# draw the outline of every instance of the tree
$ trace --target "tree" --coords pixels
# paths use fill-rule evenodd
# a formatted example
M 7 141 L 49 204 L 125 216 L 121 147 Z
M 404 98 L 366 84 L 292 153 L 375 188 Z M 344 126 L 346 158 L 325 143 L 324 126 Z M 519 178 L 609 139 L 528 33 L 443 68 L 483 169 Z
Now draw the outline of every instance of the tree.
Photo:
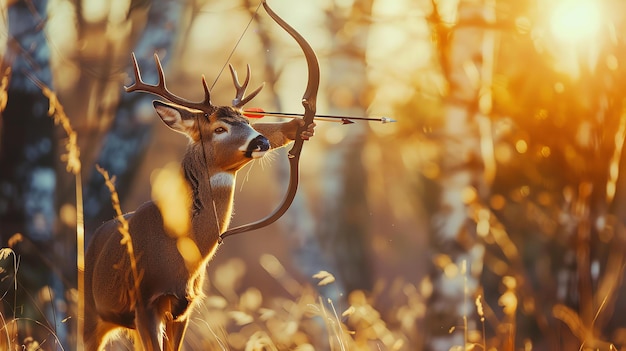
M 115 117 L 105 138 L 96 163 L 116 177 L 116 186 L 119 194 L 123 197 L 129 190 L 134 175 L 150 140 L 154 120 L 151 105 L 153 97 L 148 94 L 126 94 L 121 87 L 121 95 Z M 177 23 L 183 12 L 184 4 L 179 1 L 169 0 L 154 0 L 150 5 L 145 26 L 140 37 L 134 47 L 134 51 L 144 79 L 149 83 L 155 83 L 157 79 L 157 72 L 153 56 L 156 52 L 165 67 L 173 55 L 174 45 L 177 31 L 180 27 Z M 85 187 L 85 215 L 88 233 L 92 232 L 100 223 L 114 217 L 114 212 L 110 205 L 110 193 L 104 185 L 104 180 L 98 172 L 93 171 Z M 128 71 L 131 78 L 133 71 Z M 128 58 L 130 64 L 130 52 Z
M 52 77 L 49 64 L 50 54 L 44 30 L 48 1 L 16 1 L 8 8 L 9 36 L 7 53 L 3 61 L 3 67 L 11 67 L 10 83 L 8 87 L 6 108 L 2 113 L 2 131 L 0 153 L 0 235 L 3 247 L 11 245 L 20 257 L 20 267 L 18 273 L 10 269 L 2 273 L 17 275 L 18 289 L 13 289 L 13 277 L 3 280 L 2 291 L 7 293 L 3 300 L 3 308 L 10 312 L 5 315 L 23 319 L 12 342 L 20 344 L 25 336 L 33 336 L 36 341 L 52 337 L 47 330 L 27 321 L 34 320 L 46 323 L 64 343 L 66 332 L 61 322 L 55 315 L 55 301 L 65 296 L 61 278 L 50 263 L 55 260 L 55 251 L 50 249 L 56 238 L 56 138 L 53 120 L 48 115 L 48 100 L 34 81 L 40 81 L 52 87 Z M 49 293 L 54 297 L 39 310 L 35 308 L 35 296 L 42 292 Z
M 356 290 L 371 290 L 373 285 L 369 252 L 371 243 L 368 223 L 371 218 L 367 202 L 367 176 L 363 163 L 363 151 L 367 140 L 366 135 L 369 129 L 364 122 L 342 127 L 343 137 L 341 142 L 329 145 L 325 151 L 325 174 L 329 175 L 322 178 L 323 195 L 321 201 L 325 204 L 319 220 L 318 237 L 324 250 L 331 258 L 337 271 L 335 273 L 346 293 Z M 365 80 L 367 76 L 365 66 L 354 62 L 366 62 L 367 18 L 371 15 L 372 1 L 354 3 L 348 10 L 335 3 L 326 13 L 327 26 L 335 37 L 331 50 L 333 54 L 329 57 L 328 74 L 329 80 L 325 87 L 328 92 L 330 104 L 329 110 L 333 112 L 340 110 L 350 112 L 341 114 L 360 116 L 365 114 L 365 97 L 370 87 Z
M 495 20 L 493 12 L 494 0 L 487 5 L 480 2 L 460 1 L 457 10 L 458 21 L 448 28 L 440 16 L 438 3 L 434 1 L 432 18 L 435 24 L 443 73 L 448 83 L 448 92 L 444 99 L 444 112 L 441 130 L 440 173 L 437 183 L 439 194 L 436 208 L 432 218 L 431 243 L 434 251 L 432 277 L 433 289 L 426 318 L 429 338 L 425 348 L 429 350 L 448 350 L 454 347 L 461 347 L 477 340 L 469 340 L 469 331 L 477 329 L 477 318 L 472 306 L 480 285 L 484 248 L 476 236 L 476 227 L 471 218 L 471 203 L 487 200 L 493 169 L 489 156 L 491 137 L 488 117 L 491 110 L 491 77 L 493 73 L 493 43 L 488 43 L 492 38 L 485 27 Z M 455 327 L 461 331 L 450 332 Z

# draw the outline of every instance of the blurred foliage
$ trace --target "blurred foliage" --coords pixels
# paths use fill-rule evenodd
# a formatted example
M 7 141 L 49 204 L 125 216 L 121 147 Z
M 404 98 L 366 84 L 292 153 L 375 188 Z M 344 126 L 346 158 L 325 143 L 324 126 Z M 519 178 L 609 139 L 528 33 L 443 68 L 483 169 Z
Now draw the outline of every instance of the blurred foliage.
M 416 68 L 410 78 L 414 83 L 414 94 L 396 107 L 398 116 L 413 116 L 402 120 L 403 126 L 394 136 L 400 148 L 415 163 L 404 162 L 405 167 L 422 173 L 421 193 L 426 209 L 433 205 L 437 190 L 429 185 L 444 176 L 438 166 L 441 144 L 450 142 L 437 132 L 441 124 L 442 109 L 449 86 L 425 81 L 434 67 L 439 66 L 440 75 L 446 77 L 447 53 L 444 47 L 457 26 L 468 26 L 487 31 L 495 31 L 498 37 L 492 89 L 491 136 L 496 164 L 496 175 L 485 198 L 468 197 L 468 210 L 482 244 L 487 245 L 482 282 L 487 305 L 494 314 L 486 318 L 491 345 L 499 349 L 510 349 L 530 344 L 542 350 L 570 344 L 572 336 L 583 348 L 598 345 L 608 348 L 610 344 L 599 339 L 620 341 L 622 318 L 606 311 L 607 306 L 624 305 L 620 301 L 624 240 L 624 213 L 618 210 L 624 194 L 619 184 L 623 171 L 621 164 L 625 120 L 623 86 L 626 81 L 622 4 L 610 1 L 597 2 L 604 15 L 599 35 L 588 42 L 562 44 L 550 32 L 550 4 L 532 1 L 501 1 L 495 2 L 497 23 L 486 23 L 478 19 L 460 23 L 447 22 L 450 13 L 432 11 L 427 19 L 432 29 L 434 47 L 438 54 L 427 74 Z M 501 332 L 517 313 L 519 319 L 513 327 L 517 333 Z M 576 322 L 561 312 L 565 305 L 577 317 Z M 446 1 L 432 1 L 441 11 L 448 10 Z

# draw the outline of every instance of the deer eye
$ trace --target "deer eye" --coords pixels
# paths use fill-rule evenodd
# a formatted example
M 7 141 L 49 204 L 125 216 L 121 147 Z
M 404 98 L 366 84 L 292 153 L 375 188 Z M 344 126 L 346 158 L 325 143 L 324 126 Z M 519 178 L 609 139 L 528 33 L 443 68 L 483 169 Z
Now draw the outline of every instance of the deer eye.
M 221 134 L 228 131 L 223 127 L 217 127 L 214 131 L 214 133 L 219 134 Z

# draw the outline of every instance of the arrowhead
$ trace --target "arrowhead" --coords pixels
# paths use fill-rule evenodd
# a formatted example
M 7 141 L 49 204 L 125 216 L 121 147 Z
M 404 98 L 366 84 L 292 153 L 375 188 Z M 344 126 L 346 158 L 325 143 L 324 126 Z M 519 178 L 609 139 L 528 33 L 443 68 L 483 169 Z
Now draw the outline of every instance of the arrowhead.
M 346 118 L 342 118 L 341 121 L 341 123 L 345 125 L 346 124 L 352 124 L 355 122 L 351 120 Z

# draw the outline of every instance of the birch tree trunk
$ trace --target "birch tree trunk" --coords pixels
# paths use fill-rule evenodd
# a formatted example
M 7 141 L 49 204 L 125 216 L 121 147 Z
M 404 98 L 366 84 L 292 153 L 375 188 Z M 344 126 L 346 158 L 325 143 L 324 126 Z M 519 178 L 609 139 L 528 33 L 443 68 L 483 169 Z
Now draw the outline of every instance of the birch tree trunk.
M 366 194 L 367 175 L 362 162 L 368 127 L 366 123 L 357 123 L 347 126 L 328 125 L 328 128 L 335 128 L 342 136 L 338 142 L 330 144 L 325 152 L 325 161 L 322 180 L 323 197 L 321 201 L 324 205 L 319 223 L 318 235 L 324 248 L 335 264 L 336 276 L 341 280 L 344 296 L 354 290 L 370 290 L 373 284 L 368 255 L 370 240 L 368 221 L 370 217 Z M 334 37 L 331 50 L 332 54 L 328 67 L 328 83 L 325 88 L 329 95 L 329 112 L 344 115 L 364 116 L 366 112 L 364 97 L 368 88 L 365 65 L 356 63 L 366 62 L 367 26 L 363 21 L 371 16 L 373 1 L 360 1 L 352 4 L 350 8 L 344 8 L 336 2 L 328 13 L 327 25 Z
M 32 79 L 38 79 L 49 87 L 53 87 L 49 62 L 50 54 L 44 31 L 48 1 L 15 1 L 8 7 L 9 37 L 7 51 L 3 61 L 3 67 L 11 67 L 11 72 L 6 109 L 2 113 L 2 131 L 0 153 L 0 237 L 4 248 L 12 238 L 19 238 L 14 234 L 21 233 L 21 239 L 12 243 L 12 247 L 21 258 L 18 273 L 10 269 L 2 273 L 2 293 L 5 318 L 21 318 L 27 322 L 18 323 L 17 334 L 10 336 L 12 342 L 22 346 L 27 335 L 39 343 L 51 337 L 49 331 L 28 320 L 37 321 L 49 327 L 65 345 L 66 331 L 57 314 L 55 303 L 57 298 L 63 298 L 65 292 L 59 276 L 55 274 L 53 265 L 56 218 L 56 148 L 55 127 L 53 121 L 48 115 L 48 100 Z M 57 296 L 47 301 L 39 301 L 42 292 Z M 3 276 L 17 274 L 18 288 L 14 290 L 13 277 Z
M 475 225 L 470 219 L 470 204 L 487 196 L 487 184 L 493 176 L 493 164 L 490 160 L 490 127 L 486 116 L 490 111 L 490 79 L 493 57 L 493 46 L 489 44 L 488 30 L 468 23 L 484 23 L 493 19 L 494 1 L 460 0 L 457 12 L 458 22 L 451 30 L 449 38 L 445 33 L 439 33 L 441 56 L 443 69 L 449 84 L 449 92 L 445 100 L 442 131 L 438 206 L 432 220 L 431 242 L 434 252 L 434 264 L 431 274 L 433 286 L 426 322 L 428 339 L 426 350 L 449 350 L 453 348 L 465 349 L 465 344 L 474 340 L 468 340 L 468 332 L 477 329 L 474 303 L 481 273 L 484 247 L 476 238 Z M 436 1 L 434 3 L 436 19 L 438 19 Z

